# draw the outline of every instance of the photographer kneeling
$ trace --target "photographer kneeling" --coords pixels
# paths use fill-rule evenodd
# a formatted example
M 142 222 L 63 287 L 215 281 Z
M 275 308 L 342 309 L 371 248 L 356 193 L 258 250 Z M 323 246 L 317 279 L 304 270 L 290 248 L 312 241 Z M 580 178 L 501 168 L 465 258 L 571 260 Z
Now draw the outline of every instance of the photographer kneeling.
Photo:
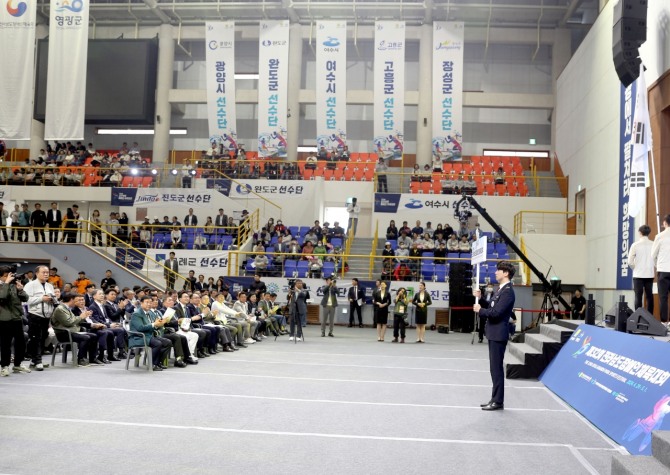
M 19 373 L 30 373 L 31 369 L 21 366 L 25 350 L 25 342 L 22 319 L 23 315 L 22 302 L 28 301 L 28 296 L 24 290 L 21 282 L 15 280 L 15 270 L 3 265 L 0 270 L 0 376 L 4 377 L 9 376 L 9 366 L 11 358 L 11 344 L 14 343 L 14 364 L 13 371 Z

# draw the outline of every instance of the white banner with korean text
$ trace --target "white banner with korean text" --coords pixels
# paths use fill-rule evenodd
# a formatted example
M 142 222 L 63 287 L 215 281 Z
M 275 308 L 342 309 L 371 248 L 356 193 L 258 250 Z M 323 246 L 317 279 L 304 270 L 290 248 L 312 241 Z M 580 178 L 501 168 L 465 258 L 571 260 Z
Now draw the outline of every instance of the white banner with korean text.
M 432 119 L 433 123 L 432 144 L 432 152 L 434 157 L 438 157 L 443 161 L 462 160 L 462 120 L 463 98 L 463 75 L 464 65 L 463 56 L 464 34 L 464 24 L 460 22 L 444 22 L 438 21 L 433 24 L 433 101 Z
M 85 109 L 89 16 L 89 0 L 75 0 L 70 3 L 62 0 L 50 0 L 49 40 L 46 107 L 44 140 L 84 140 Z
M 315 185 L 314 181 L 289 180 L 273 180 L 243 179 L 234 181 L 231 187 L 229 197 L 234 199 L 245 198 L 243 199 L 257 198 L 256 194 L 269 199 L 282 197 L 291 198 L 297 198 L 301 200 L 310 200 L 313 198 Z
M 343 21 L 318 21 L 316 36 L 316 100 L 317 146 L 326 148 L 328 152 L 335 150 L 342 151 L 346 144 L 346 101 L 347 87 L 346 83 L 347 71 L 347 58 L 346 54 L 347 36 L 347 24 Z
M 169 256 L 169 252 L 174 252 L 179 265 L 179 273 L 184 276 L 187 276 L 190 270 L 194 270 L 196 278 L 200 275 L 205 275 L 205 282 L 212 276 L 216 282 L 219 276 L 226 276 L 228 272 L 229 251 L 164 249 L 146 249 L 146 255 L 151 259 L 145 259 L 143 272 L 148 272 L 153 281 L 162 282 L 165 268 L 162 265 Z M 180 280 L 175 283 L 177 289 L 183 288 L 184 280 Z
M 287 140 L 288 66 L 289 42 L 289 20 L 268 20 L 260 22 L 259 48 L 258 118 L 258 152 L 260 157 L 269 158 L 283 158 L 287 156 Z
M 22 1 L 8 1 L 5 8 L 0 8 L 0 63 L 2 71 L 0 78 L 0 139 L 23 140 L 29 140 L 31 136 L 31 124 L 33 108 L 33 89 L 36 11 L 37 0 L 26 0 Z
M 202 206 L 206 207 L 215 205 L 218 198 L 222 195 L 216 189 L 205 189 L 163 188 L 159 189 L 151 188 L 126 188 L 116 187 L 112 189 L 111 202 L 111 206 L 144 207 L 156 208 L 193 207 Z
M 235 74 L 235 24 L 232 20 L 223 22 L 206 22 L 206 76 L 208 123 L 210 143 L 223 144 L 224 150 L 235 150 L 238 146 L 236 133 Z
M 405 23 L 398 21 L 379 21 L 375 23 L 374 78 L 374 136 L 373 143 L 374 149 L 378 156 L 388 160 L 402 158 L 404 146 L 404 100 L 405 78 Z

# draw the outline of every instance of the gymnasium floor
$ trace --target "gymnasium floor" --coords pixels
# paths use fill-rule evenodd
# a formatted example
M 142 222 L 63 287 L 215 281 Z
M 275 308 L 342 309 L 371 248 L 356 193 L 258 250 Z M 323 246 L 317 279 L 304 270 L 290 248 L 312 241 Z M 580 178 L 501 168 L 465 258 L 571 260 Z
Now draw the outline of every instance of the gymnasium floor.
M 490 384 L 486 344 L 470 344 L 470 335 L 427 333 L 427 344 L 392 344 L 390 331 L 384 343 L 377 342 L 375 330 L 336 327 L 336 338 L 321 338 L 318 326 L 308 327 L 306 342 L 294 344 L 284 337 L 274 343 L 272 338 L 232 354 L 221 354 L 184 369 L 173 368 L 154 375 L 138 369 L 126 372 L 120 362 L 103 367 L 73 368 L 59 363 L 41 373 L 15 374 L 0 380 L 0 473 L 24 474 L 55 473 L 196 473 L 328 473 L 369 474 L 394 473 L 561 474 L 610 473 L 610 458 L 619 447 L 536 381 L 507 380 L 505 411 L 482 412 L 478 405 L 490 399 Z M 407 342 L 415 340 L 411 329 Z

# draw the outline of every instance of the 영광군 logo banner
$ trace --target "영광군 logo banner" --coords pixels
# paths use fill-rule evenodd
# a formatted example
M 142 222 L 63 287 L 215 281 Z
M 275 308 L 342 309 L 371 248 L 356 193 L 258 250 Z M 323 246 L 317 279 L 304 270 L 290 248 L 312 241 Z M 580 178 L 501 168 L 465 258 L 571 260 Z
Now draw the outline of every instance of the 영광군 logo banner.
M 31 124 L 33 109 L 33 85 L 35 44 L 36 0 L 4 0 L 4 4 L 0 10 L 0 63 L 2 67 L 2 78 L 0 90 L 0 139 L 29 140 L 31 135 Z
M 259 46 L 259 74 L 258 97 L 258 153 L 260 157 L 269 158 L 283 158 L 287 156 L 288 66 L 289 44 L 289 20 L 283 20 L 273 21 L 267 20 L 260 23 Z
M 206 22 L 206 76 L 207 98 L 208 124 L 210 141 L 223 145 L 224 150 L 234 150 L 238 147 L 236 130 L 235 63 L 235 25 L 233 21 L 223 22 Z
M 317 21 L 316 26 L 316 79 L 317 141 L 317 147 L 325 147 L 328 153 L 335 149 L 342 151 L 346 145 L 346 115 L 347 69 L 346 65 L 347 35 L 347 24 L 343 21 Z
M 50 9 L 47 89 L 44 140 L 84 140 L 86 81 L 89 11 L 89 0 L 50 0 Z
M 463 68 L 464 23 L 460 22 L 443 22 L 439 21 L 433 23 L 433 106 L 432 117 L 433 121 L 432 148 L 433 156 L 438 157 L 443 161 L 462 160 L 462 152 Z
M 373 145 L 378 157 L 382 157 L 388 160 L 402 158 L 404 146 L 404 100 L 405 78 L 405 23 L 401 21 L 379 21 L 375 23 L 374 54 L 374 132 Z

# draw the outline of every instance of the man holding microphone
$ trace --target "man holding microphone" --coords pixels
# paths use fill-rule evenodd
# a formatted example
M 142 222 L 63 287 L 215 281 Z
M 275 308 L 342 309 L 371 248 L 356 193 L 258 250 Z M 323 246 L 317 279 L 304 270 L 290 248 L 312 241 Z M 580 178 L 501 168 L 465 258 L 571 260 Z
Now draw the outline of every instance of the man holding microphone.
M 491 411 L 504 409 L 504 381 L 505 377 L 503 365 L 503 360 L 509 335 L 509 321 L 513 314 L 513 309 L 515 301 L 515 296 L 511 281 L 515 273 L 513 265 L 506 261 L 499 261 L 495 275 L 499 286 L 498 290 L 492 294 L 489 300 L 481 300 L 473 306 L 473 310 L 479 314 L 480 322 L 485 322 L 485 329 L 489 347 L 490 370 L 493 386 L 491 400 L 487 403 L 481 405 L 482 410 Z M 473 294 L 478 300 L 481 296 L 481 292 L 478 288 Z

